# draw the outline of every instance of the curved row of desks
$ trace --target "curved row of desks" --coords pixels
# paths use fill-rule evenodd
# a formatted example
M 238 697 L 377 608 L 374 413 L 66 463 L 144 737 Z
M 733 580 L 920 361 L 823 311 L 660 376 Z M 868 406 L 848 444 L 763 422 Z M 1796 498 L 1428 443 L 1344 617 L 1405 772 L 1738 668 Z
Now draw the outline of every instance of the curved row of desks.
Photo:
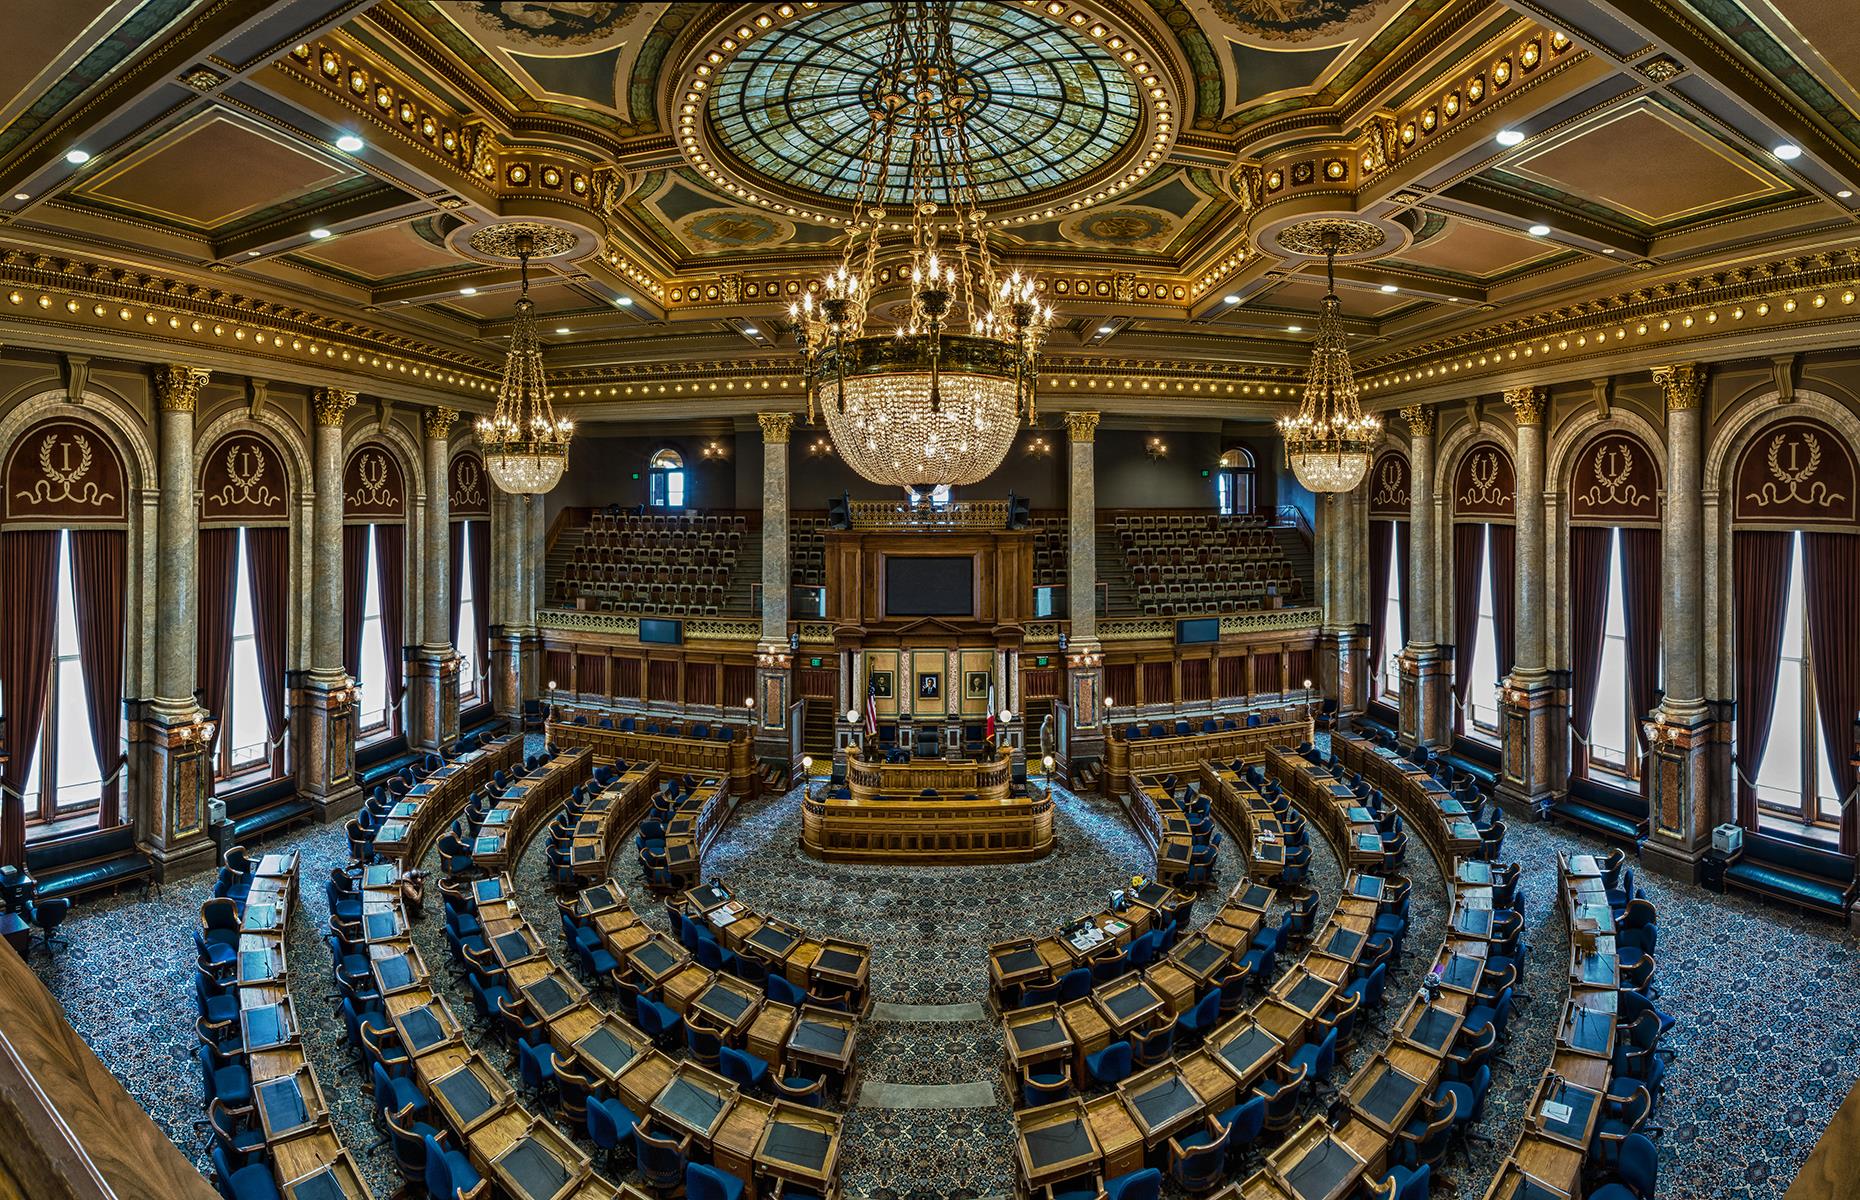
M 419 863 L 446 826 L 462 812 L 471 796 L 481 788 L 491 785 L 500 770 L 509 776 L 521 770 L 524 741 L 522 734 L 510 734 L 459 756 L 440 767 L 412 787 L 389 811 L 373 839 L 374 852 L 408 870 Z
M 1017 1165 L 1021 1195 L 1090 1173 L 1109 1178 L 1139 1169 L 1170 1140 L 1225 1110 L 1310 1041 L 1318 1040 L 1325 1015 L 1360 961 L 1378 908 L 1382 882 L 1352 871 L 1338 907 L 1305 950 L 1253 1005 L 1220 1024 L 1196 1047 L 1131 1076 L 1111 1092 L 1088 1099 L 1074 1098 L 1017 1111 Z M 1068 1057 L 1081 1075 L 1084 1055 L 1109 1043 L 1112 1031 L 1195 1002 L 1192 992 L 1179 1000 L 1148 971 L 1102 983 L 1084 1000 L 1007 1011 L 1004 1015 L 1009 1069 L 1016 1080 L 1024 1068 Z M 1203 991 L 1262 926 L 1274 892 L 1249 878 L 1238 882 L 1212 921 L 1179 944 L 1162 968 L 1191 978 L 1191 988 Z M 1270 803 L 1229 767 L 1207 764 L 1200 768 L 1205 785 L 1218 789 L 1212 802 L 1217 812 L 1255 805 L 1271 814 Z M 1006 965 L 1031 964 L 1026 948 L 1016 949 L 1004 965 L 999 947 L 991 948 L 991 971 L 999 986 Z M 1200 980 L 1183 966 L 1183 957 L 1194 959 Z
M 727 732 L 728 741 L 714 736 L 699 738 L 645 732 L 641 722 L 634 718 L 619 718 L 615 729 L 587 723 L 589 715 L 606 720 L 596 709 L 584 714 L 561 708 L 557 711 L 570 719 L 550 718 L 544 727 L 548 744 L 563 749 L 586 747 L 598 762 L 647 760 L 660 762 L 663 773 L 718 777 L 729 781 L 729 791 L 738 796 L 754 796 L 757 784 L 752 742 L 741 727 L 714 727 Z
M 1104 784 L 1109 795 L 1122 795 L 1132 774 L 1174 770 L 1189 774 L 1204 760 L 1227 762 L 1237 760 L 1251 763 L 1264 762 L 1269 746 L 1310 741 L 1314 725 L 1307 714 L 1290 720 L 1291 710 L 1286 710 L 1282 719 L 1251 726 L 1235 722 L 1232 729 L 1223 727 L 1211 732 L 1192 732 L 1180 735 L 1129 737 L 1131 727 L 1147 731 L 1152 723 L 1140 721 L 1118 727 L 1105 741 Z
M 606 877 L 618 843 L 629 828 L 638 823 L 649 806 L 659 775 L 659 765 L 655 760 L 621 765 L 618 775 L 591 795 L 572 831 L 569 849 L 569 867 L 578 880 L 595 881 Z
M 315 1197 L 371 1200 L 372 1195 L 352 1156 L 334 1132 L 328 1104 L 301 1042 L 301 1028 L 289 995 L 286 942 L 297 899 L 299 855 L 295 852 L 265 854 L 259 861 L 243 914 L 236 967 L 241 1026 L 253 1097 L 253 1120 L 262 1134 L 280 1193 L 287 1200 Z
M 584 747 L 556 751 L 550 758 L 511 782 L 495 796 L 495 801 L 473 834 L 471 848 L 474 865 L 489 874 L 507 870 L 528 844 L 537 829 L 562 807 L 576 785 L 591 776 L 591 756 Z

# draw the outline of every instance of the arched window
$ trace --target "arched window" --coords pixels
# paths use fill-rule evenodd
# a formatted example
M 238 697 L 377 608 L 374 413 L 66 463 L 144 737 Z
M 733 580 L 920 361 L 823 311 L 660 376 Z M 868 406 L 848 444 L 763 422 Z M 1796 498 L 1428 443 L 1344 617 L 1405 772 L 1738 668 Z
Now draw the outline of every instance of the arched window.
M 685 506 L 685 472 L 682 456 L 674 450 L 667 448 L 654 453 L 649 464 L 649 505 L 656 508 L 681 508 Z
M 1254 457 L 1250 451 L 1242 447 L 1235 447 L 1225 452 L 1220 458 L 1216 475 L 1217 509 L 1223 515 L 1246 515 L 1256 511 L 1256 466 Z

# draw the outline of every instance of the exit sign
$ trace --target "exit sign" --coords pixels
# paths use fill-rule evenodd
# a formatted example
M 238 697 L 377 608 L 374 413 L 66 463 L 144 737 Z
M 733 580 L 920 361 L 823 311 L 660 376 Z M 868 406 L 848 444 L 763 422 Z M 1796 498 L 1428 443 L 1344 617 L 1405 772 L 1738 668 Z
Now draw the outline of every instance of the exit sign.
M 821 657 L 811 657 L 809 663 L 810 667 L 817 668 L 821 667 L 823 661 Z
M 1038 656 L 1036 659 L 1036 667 L 1043 668 L 1047 667 L 1049 664 L 1049 658 L 1046 656 Z

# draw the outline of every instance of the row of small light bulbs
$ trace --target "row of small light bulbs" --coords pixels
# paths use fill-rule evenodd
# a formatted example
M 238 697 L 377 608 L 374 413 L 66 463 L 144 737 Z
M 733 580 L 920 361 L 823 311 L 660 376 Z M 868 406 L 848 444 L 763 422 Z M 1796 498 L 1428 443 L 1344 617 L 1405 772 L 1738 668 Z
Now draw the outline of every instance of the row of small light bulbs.
M 1592 341 L 1598 348 L 1607 344 L 1611 337 L 1616 342 L 1626 341 L 1630 331 L 1636 336 L 1671 333 L 1674 329 L 1689 330 L 1701 323 L 1707 326 L 1716 325 L 1721 319 L 1719 311 L 1715 307 L 1700 314 L 1686 313 L 1675 319 L 1669 316 L 1653 321 L 1639 320 L 1632 325 L 1618 324 L 1612 331 L 1604 328 L 1592 334 L 1560 335 L 1555 339 L 1467 357 L 1441 365 L 1379 376 L 1363 384 L 1365 391 L 1444 376 L 1466 370 L 1562 351 L 1587 348 Z M 1795 314 L 1804 302 L 1793 294 L 1774 307 L 1769 301 L 1760 301 L 1751 306 L 1734 305 L 1727 314 L 1731 321 L 1741 321 L 1750 315 L 1763 319 L 1778 309 L 1785 314 Z M 1827 292 L 1816 292 L 1805 301 L 1811 311 L 1823 308 L 1830 302 Z M 1856 301 L 1856 291 L 1846 288 L 1837 296 L 1841 306 L 1852 306 Z
M 147 309 L 140 312 L 141 321 L 154 328 L 165 324 L 169 330 L 221 337 L 230 334 L 235 341 L 250 341 L 257 346 L 269 346 L 279 351 L 303 352 L 360 367 L 365 366 L 478 391 L 494 390 L 495 383 L 408 361 L 379 355 L 366 350 L 354 350 L 315 339 L 308 339 L 274 330 L 247 326 L 236 322 L 210 321 L 169 312 L 165 319 L 159 310 Z M 77 297 L 66 298 L 61 305 L 50 293 L 38 293 L 30 302 L 48 313 L 59 307 L 74 316 L 85 312 L 85 302 Z M 139 316 L 136 307 L 93 302 L 88 312 L 99 320 L 114 315 L 123 322 L 133 322 Z M 16 289 L 6 293 L 7 304 L 21 308 L 29 303 L 28 294 Z
M 1155 131 L 1146 158 L 1115 183 L 1067 204 L 1000 220 L 988 218 L 987 225 L 1009 225 L 1051 218 L 1065 211 L 1075 211 L 1115 197 L 1140 182 L 1163 160 L 1173 139 L 1174 122 L 1172 106 L 1158 72 L 1123 37 L 1081 10 L 1067 13 L 1066 5 L 1055 0 L 1023 0 L 1024 5 L 1043 7 L 1050 16 L 1061 17 L 1101 41 L 1142 81 L 1153 106 Z M 710 79 L 725 62 L 725 56 L 777 24 L 766 12 L 736 27 L 733 37 L 726 36 L 693 68 L 693 77 L 680 105 L 680 142 L 685 155 L 697 169 L 720 188 L 746 202 L 789 215 L 836 225 L 850 222 L 845 218 L 775 201 L 735 182 L 707 160 L 697 136 L 697 125 Z M 795 15 L 796 6 L 782 3 L 773 12 L 782 21 Z M 817 3 L 801 3 L 798 8 L 811 11 Z M 904 227 L 895 222 L 889 226 L 895 232 Z
M 593 399 L 710 392 L 734 392 L 739 389 L 736 380 L 712 381 L 703 384 L 697 381 L 651 384 L 621 384 L 570 387 L 561 384 L 552 389 L 557 398 Z M 1229 382 L 1225 383 L 1194 381 L 1161 381 L 1123 379 L 1123 390 L 1210 394 L 1280 396 L 1288 395 L 1286 386 Z M 804 386 L 790 377 L 761 383 L 744 380 L 741 391 L 748 392 L 771 389 L 782 390 Z M 1083 385 L 1089 389 L 1115 390 L 1117 381 L 1088 376 Z M 1049 388 L 1061 386 L 1058 377 L 1048 377 L 1042 385 Z M 1066 377 L 1065 386 L 1076 388 L 1082 384 L 1078 377 Z

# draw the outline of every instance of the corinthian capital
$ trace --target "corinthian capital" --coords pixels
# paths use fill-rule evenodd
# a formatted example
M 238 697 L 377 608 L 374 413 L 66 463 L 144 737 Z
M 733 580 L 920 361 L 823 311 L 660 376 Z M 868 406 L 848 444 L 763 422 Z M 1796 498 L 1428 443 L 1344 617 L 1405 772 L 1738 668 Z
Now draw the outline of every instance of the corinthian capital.
M 1436 410 L 1431 406 L 1415 404 L 1400 409 L 1400 415 L 1407 421 L 1412 436 L 1432 436 L 1436 429 Z
M 1681 363 L 1656 366 L 1652 369 L 1653 380 L 1661 387 L 1667 412 L 1685 411 L 1697 408 L 1703 400 L 1705 372 L 1701 365 L 1694 363 Z
M 340 388 L 325 388 L 316 392 L 313 397 L 313 405 L 317 425 L 329 427 L 339 427 L 343 424 L 347 411 L 357 403 L 357 396 L 354 391 Z
M 1504 390 L 1504 401 L 1513 411 L 1516 423 L 1521 426 L 1534 426 L 1543 424 L 1548 398 L 1547 390 L 1535 387 L 1517 387 Z
M 1091 410 L 1065 412 L 1063 416 L 1070 441 L 1074 443 L 1088 443 L 1094 441 L 1096 429 L 1100 419 L 1100 412 Z
M 179 364 L 167 364 L 159 369 L 157 376 L 157 388 L 162 410 L 174 412 L 194 412 L 200 390 L 209 377 L 208 369 Z
M 794 420 L 794 414 L 786 412 L 758 412 L 757 418 L 763 433 L 765 443 L 786 444 L 790 441 L 790 436 Z
M 446 439 L 449 435 L 451 427 L 457 421 L 457 411 L 443 407 L 435 407 L 425 410 L 423 417 L 423 427 L 427 439 L 436 441 Z

